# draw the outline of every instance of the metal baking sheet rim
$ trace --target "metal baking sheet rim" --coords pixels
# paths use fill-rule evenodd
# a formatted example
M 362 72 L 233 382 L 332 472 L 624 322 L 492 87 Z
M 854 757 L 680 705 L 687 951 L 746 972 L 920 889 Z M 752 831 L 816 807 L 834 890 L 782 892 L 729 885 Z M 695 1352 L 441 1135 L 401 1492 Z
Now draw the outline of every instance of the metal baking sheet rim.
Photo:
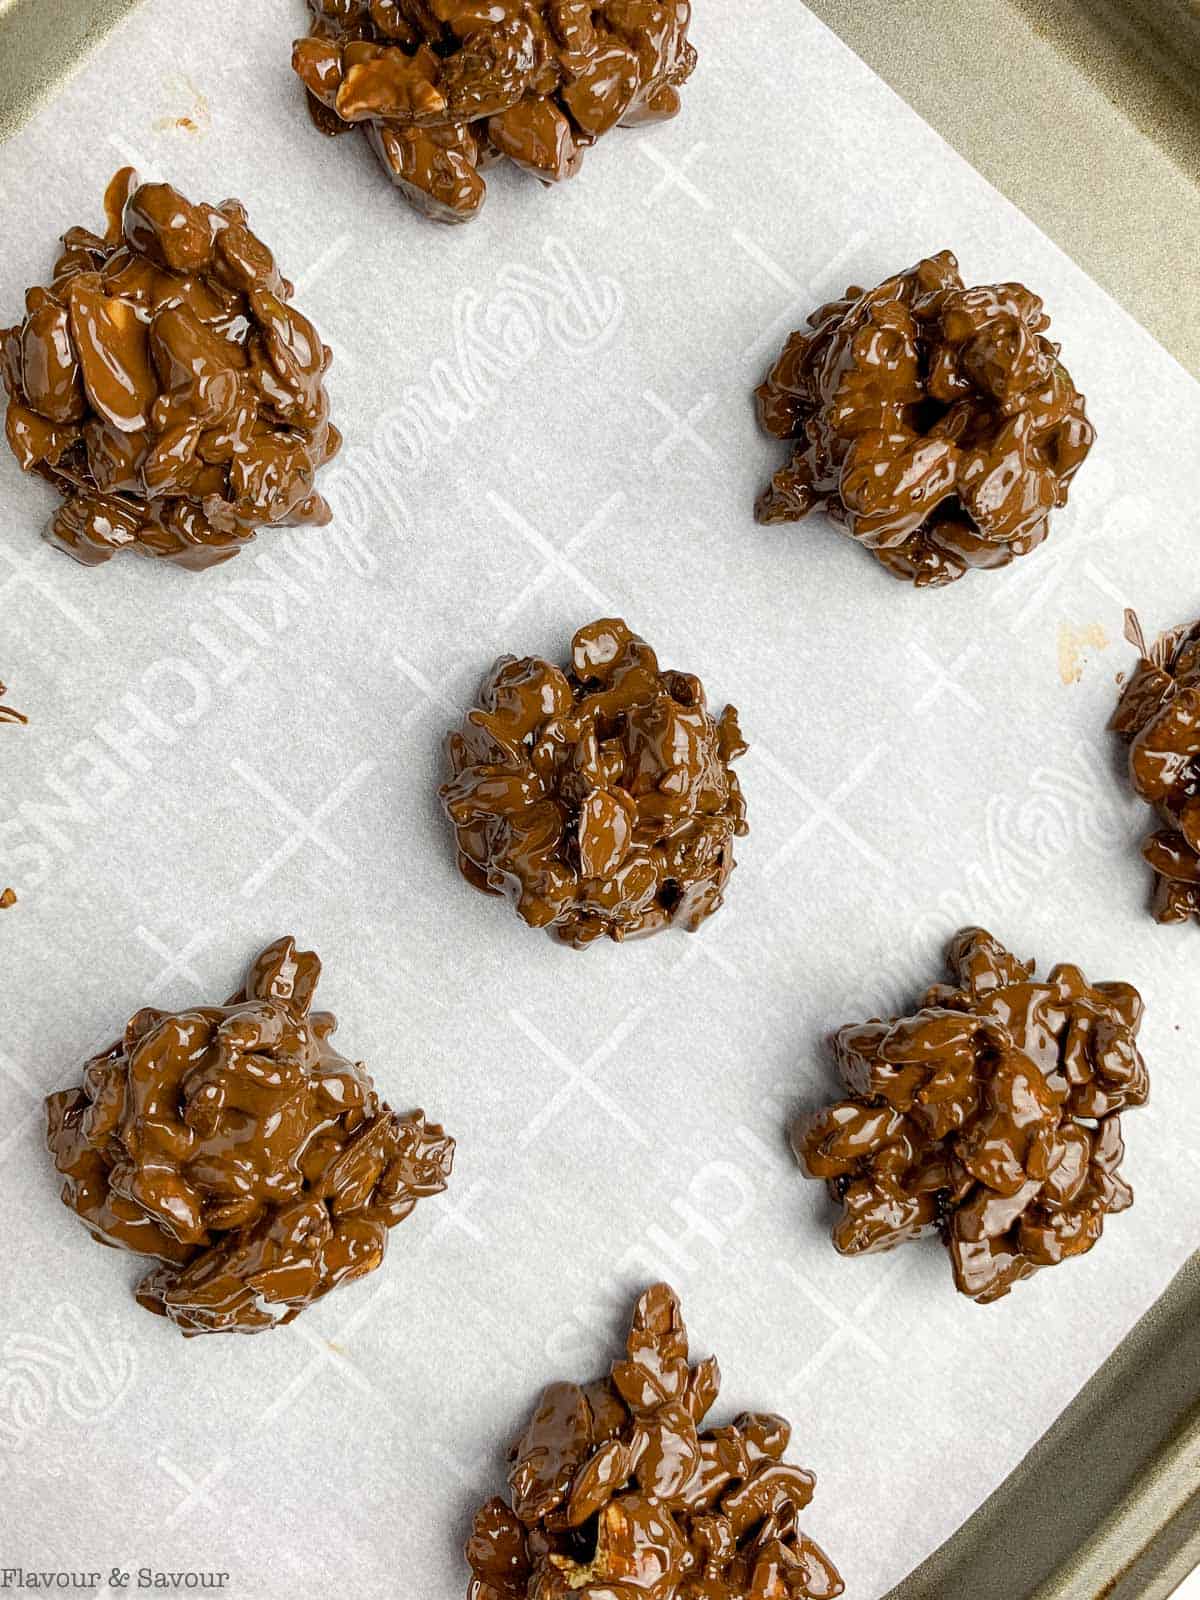
M 1167 1293 L 1129 1335 L 1020 1465 L 952 1538 L 888 1595 L 885 1600 L 938 1600 L 967 1592 L 982 1600 L 1164 1600 L 1200 1562 L 1200 1258 L 1198 1251 Z M 137 5 L 135 0 L 0 0 L 0 142 L 11 136 Z M 1109 1470 L 1097 1473 L 1094 1463 L 1103 1452 Z M 1032 1507 L 1046 1508 L 1041 1519 L 1028 1520 Z M 1090 1456 L 1080 1446 L 1080 1435 L 1090 1444 Z M 1019 1540 L 1007 1534 L 1019 1526 Z

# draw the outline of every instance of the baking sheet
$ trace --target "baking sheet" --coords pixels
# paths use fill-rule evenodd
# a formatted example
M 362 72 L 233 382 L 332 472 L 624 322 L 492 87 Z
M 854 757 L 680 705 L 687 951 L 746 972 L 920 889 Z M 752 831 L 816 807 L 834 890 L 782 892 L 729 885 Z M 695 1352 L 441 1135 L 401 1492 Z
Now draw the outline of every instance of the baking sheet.
M 227 568 L 199 577 L 123 560 L 89 573 L 39 543 L 49 491 L 1 463 L 0 674 L 32 726 L 4 732 L 0 873 L 21 899 L 1 920 L 0 1189 L 6 1225 L 0 1381 L 0 1565 L 38 1570 L 229 1572 L 228 1593 L 256 1600 L 332 1588 L 450 1600 L 466 1590 L 460 1549 L 474 1505 L 502 1486 L 502 1450 L 548 1379 L 603 1371 L 641 1286 L 664 1275 L 680 1289 L 697 1351 L 717 1350 L 727 1379 L 717 1420 L 749 1406 L 787 1411 L 819 1491 L 806 1521 L 863 1600 L 884 1591 L 956 1528 L 1009 1471 L 1194 1249 L 1200 1170 L 1188 1133 L 1197 1112 L 1194 930 L 1155 927 L 1136 846 L 1147 820 L 1121 787 L 1119 753 L 1106 733 L 1127 603 L 1154 629 L 1197 612 L 1187 513 L 1200 491 L 1200 388 L 800 6 L 780 0 L 703 8 L 694 30 L 702 61 L 676 124 L 606 140 L 575 183 L 553 194 L 502 172 L 479 224 L 440 231 L 410 214 L 362 149 L 310 133 L 286 60 L 300 6 L 149 0 L 54 104 L 0 152 L 0 301 L 15 318 L 25 284 L 45 280 L 61 227 L 98 221 L 103 183 L 125 159 L 200 199 L 241 195 L 337 356 L 330 388 L 349 445 L 323 479 L 338 516 L 333 529 L 269 534 Z M 325 960 L 321 999 L 393 1103 L 441 1118 L 460 1141 L 452 1190 L 395 1231 L 384 1270 L 267 1337 L 184 1341 L 131 1302 L 138 1262 L 97 1248 L 58 1202 L 38 1108 L 139 1007 L 221 997 L 262 943 L 290 929 Z M 963 922 L 983 922 L 1022 952 L 1140 985 L 1156 1102 L 1128 1119 L 1128 1169 L 1139 1197 L 1092 1255 L 986 1309 L 957 1301 L 938 1245 L 850 1264 L 828 1247 L 825 1195 L 799 1178 L 782 1136 L 788 1113 L 832 1089 L 823 1037 L 838 1024 L 906 1005 L 939 973 L 944 938 Z M 749 392 L 786 334 L 814 304 L 948 244 L 973 282 L 1020 276 L 1043 293 L 1101 436 L 1048 545 L 1025 562 L 930 595 L 908 592 L 818 520 L 796 531 L 755 528 L 750 506 L 781 450 L 757 432 Z M 499 651 L 561 653 L 580 622 L 615 612 L 740 713 L 753 749 L 740 766 L 752 822 L 724 911 L 700 933 L 574 955 L 461 884 L 435 799 L 441 737 Z
M 1191 371 L 1200 377 L 1200 320 L 1179 312 L 1179 284 L 1190 279 L 1200 225 L 1200 7 L 1192 0 L 937 0 L 812 0 L 812 8 L 971 163 L 1033 219 Z M 1154 251 L 1138 248 L 1144 237 L 1154 237 Z

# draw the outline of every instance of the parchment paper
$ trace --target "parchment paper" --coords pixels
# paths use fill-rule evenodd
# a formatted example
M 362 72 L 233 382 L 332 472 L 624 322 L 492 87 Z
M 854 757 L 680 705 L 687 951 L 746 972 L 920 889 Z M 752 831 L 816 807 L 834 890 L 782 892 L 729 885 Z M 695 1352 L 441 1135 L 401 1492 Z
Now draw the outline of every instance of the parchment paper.
M 473 1507 L 502 1487 L 502 1450 L 549 1379 L 599 1374 L 614 1355 L 636 1291 L 663 1275 L 681 1291 L 697 1352 L 718 1351 L 727 1381 L 715 1421 L 751 1405 L 795 1420 L 794 1453 L 820 1480 L 807 1525 L 843 1568 L 852 1600 L 880 1595 L 957 1527 L 1030 1447 L 1198 1243 L 1196 930 L 1156 928 L 1137 846 L 1149 820 L 1129 797 L 1108 719 L 1128 603 L 1152 631 L 1197 615 L 1200 388 L 793 0 L 701 0 L 695 33 L 702 60 L 677 123 L 607 139 L 561 192 L 501 173 L 478 225 L 443 231 L 412 215 L 356 140 L 330 144 L 309 128 L 287 60 L 304 12 L 285 0 L 151 0 L 0 158 L 1 304 L 14 320 L 25 285 L 45 280 L 63 227 L 98 223 L 104 182 L 127 159 L 198 198 L 242 197 L 337 355 L 331 387 L 348 448 L 323 481 L 338 515 L 331 530 L 268 534 L 230 566 L 200 577 L 125 559 L 87 572 L 39 542 L 53 496 L 0 459 L 0 673 L 31 727 L 1 730 L 0 875 L 21 897 L 1 918 L 0 1566 L 104 1573 L 225 1572 L 238 1600 L 331 1594 L 452 1600 L 466 1591 L 460 1551 Z M 291 930 L 325 960 L 321 999 L 393 1103 L 441 1118 L 460 1141 L 453 1187 L 394 1232 L 385 1269 L 270 1336 L 186 1341 L 131 1300 L 141 1262 L 97 1247 L 58 1201 L 39 1106 L 140 1007 L 221 999 L 262 944 Z M 984 923 L 1018 950 L 1142 988 L 1155 1103 L 1126 1123 L 1136 1202 L 1085 1261 L 1043 1275 L 990 1309 L 958 1301 L 937 1243 L 851 1264 L 830 1249 L 825 1194 L 800 1178 L 784 1142 L 787 1115 L 833 1088 L 823 1039 L 836 1025 L 905 1006 L 940 973 L 944 939 L 965 922 Z M 1012 569 L 917 595 L 818 520 L 796 531 L 755 528 L 752 501 L 782 452 L 757 430 L 749 393 L 790 328 L 849 281 L 868 283 L 948 245 L 973 283 L 1019 276 L 1042 292 L 1101 437 L 1046 548 Z M 741 768 L 752 824 L 723 912 L 699 934 L 572 954 L 462 884 L 435 797 L 442 737 L 497 652 L 562 654 L 579 623 L 624 614 L 673 666 L 700 674 L 716 707 L 735 701 L 752 747 Z

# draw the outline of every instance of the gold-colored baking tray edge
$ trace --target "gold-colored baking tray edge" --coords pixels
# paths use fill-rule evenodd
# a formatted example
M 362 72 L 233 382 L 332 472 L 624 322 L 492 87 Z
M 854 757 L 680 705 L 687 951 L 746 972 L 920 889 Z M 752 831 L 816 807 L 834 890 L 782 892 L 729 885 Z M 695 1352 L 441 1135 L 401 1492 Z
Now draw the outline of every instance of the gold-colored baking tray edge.
M 968 159 L 1054 238 L 1190 369 L 1200 376 L 1200 312 L 1194 291 L 1196 242 L 1200 237 L 1200 0 L 809 0 L 810 5 Z M 1200 1252 L 1010 1477 L 948 1542 L 886 1598 L 904 1600 L 1163 1600 L 1200 1563 Z M 141 0 L 0 0 L 0 141 L 23 124 Z M 963 1439 L 963 1450 L 987 1449 L 987 1440 Z
M 1034 221 L 1194 374 L 1200 378 L 1200 304 L 1194 291 L 1200 227 L 1200 0 L 808 0 L 808 5 L 961 154 Z
M 141 0 L 0 0 L 0 142 L 6 140 L 56 91 L 115 26 L 139 4 Z
M 893 1600 L 1164 1600 L 1200 1562 L 1200 1256 L 1198 1252 L 1019 1466 L 962 1528 L 886 1598 Z M 1013 1351 L 1012 1380 L 1018 1386 L 1023 1363 L 1053 1358 L 1051 1352 Z M 963 1451 L 988 1448 L 986 1439 L 963 1440 Z

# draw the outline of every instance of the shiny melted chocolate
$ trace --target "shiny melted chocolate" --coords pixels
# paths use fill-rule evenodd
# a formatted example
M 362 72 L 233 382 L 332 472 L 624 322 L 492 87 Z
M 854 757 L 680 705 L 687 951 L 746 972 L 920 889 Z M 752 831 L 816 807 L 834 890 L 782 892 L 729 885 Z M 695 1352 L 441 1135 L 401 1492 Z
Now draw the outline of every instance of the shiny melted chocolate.
M 479 704 L 447 742 L 452 777 L 439 792 L 456 830 L 460 871 L 473 886 L 488 894 L 507 895 L 524 921 L 579 949 L 605 936 L 617 941 L 654 934 L 673 925 L 692 932 L 722 904 L 724 888 L 734 868 L 733 838 L 746 832 L 744 799 L 731 765 L 746 749 L 733 706 L 714 720 L 697 677 L 660 669 L 653 649 L 619 620 L 605 618 L 577 631 L 567 671 L 539 658 L 500 657 L 482 686 Z
M 310 0 L 312 31 L 294 46 L 293 67 L 306 89 L 315 126 L 332 136 L 359 128 L 398 190 L 422 213 L 441 222 L 466 222 L 477 215 L 486 197 L 485 168 L 506 158 L 548 185 L 576 175 L 587 149 L 617 125 L 629 127 L 674 117 L 680 106 L 679 88 L 694 70 L 696 55 L 687 37 L 691 8 L 685 0 L 413 0 Z
M 420 1198 L 443 1192 L 451 1171 L 455 1143 L 418 1111 L 402 1118 L 381 1101 L 364 1067 L 340 1056 L 330 1043 L 337 1019 L 312 1007 L 321 962 L 283 937 L 253 962 L 243 989 L 224 1006 L 199 1007 L 176 1015 L 147 1007 L 132 1017 L 121 1040 L 85 1065 L 82 1087 L 48 1097 L 48 1145 L 65 1180 L 61 1196 L 99 1242 L 159 1259 L 137 1289 L 137 1300 L 190 1335 L 225 1331 L 253 1333 L 292 1321 L 307 1306 L 339 1286 L 374 1271 L 383 1262 L 389 1229 L 407 1217 Z
M 127 550 L 197 571 L 232 558 L 265 525 L 326 524 L 331 511 L 315 488 L 316 471 L 341 447 L 323 381 L 332 356 L 309 321 L 289 304 L 293 288 L 280 276 L 270 251 L 251 231 L 241 202 L 195 206 L 167 184 L 140 184 L 128 167 L 115 175 L 104 198 L 108 225 L 102 237 L 78 226 L 67 231 L 50 286 L 28 290 L 24 322 L 0 332 L 0 368 L 8 394 L 6 438 L 22 469 L 42 475 L 64 499 L 44 532 L 47 540 L 87 566 Z
M 834 1600 L 844 1585 L 832 1562 L 798 1524 L 816 1489 L 813 1474 L 784 1460 L 792 1432 L 787 1420 L 774 1414 L 745 1413 L 729 1425 L 704 1429 L 702 1423 L 719 1395 L 721 1376 L 715 1357 L 689 1366 L 688 1341 L 678 1298 L 667 1285 L 658 1283 L 637 1301 L 624 1359 L 613 1362 L 609 1377 L 585 1384 L 554 1382 L 544 1392 L 524 1432 L 509 1451 L 509 1501 L 495 1497 L 478 1511 L 466 1554 L 472 1571 L 467 1600 L 740 1600 L 751 1595 L 793 1600 Z
M 7 690 L 4 684 L 0 682 L 0 725 L 24 725 L 28 724 L 28 718 L 13 706 L 2 703 Z
M 834 1246 L 846 1255 L 887 1250 L 924 1235 L 940 1233 L 950 1252 L 956 1286 L 981 1304 L 1000 1299 L 1020 1280 L 1090 1250 L 1101 1237 L 1106 1216 L 1127 1209 L 1134 1196 L 1119 1171 L 1124 1153 L 1119 1113 L 1148 1100 L 1148 1076 L 1136 1042 L 1144 1007 L 1138 992 L 1126 983 L 1089 984 L 1077 966 L 1056 965 L 1043 981 L 981 928 L 968 928 L 955 937 L 948 956 L 953 983 L 933 985 L 913 1016 L 846 1026 L 835 1037 L 836 1066 L 850 1097 L 795 1121 L 791 1143 L 807 1176 L 824 1180 L 843 1211 L 833 1230 Z
M 1039 298 L 1019 283 L 965 288 L 954 256 L 947 250 L 867 292 L 856 286 L 808 318 L 812 333 L 795 332 L 757 395 L 762 426 L 777 438 L 798 441 L 790 463 L 778 471 L 756 506 L 760 523 L 798 522 L 819 507 L 895 576 L 922 587 L 948 584 L 972 568 L 1001 568 L 1045 541 L 1051 511 L 1066 504 L 1068 487 L 1095 440 L 1084 404 L 1046 331 L 1050 324 Z
M 1110 726 L 1130 741 L 1129 770 L 1135 792 L 1153 809 L 1162 824 L 1145 842 L 1142 853 L 1154 872 L 1153 914 L 1161 924 L 1200 922 L 1200 622 L 1169 631 L 1148 647 L 1135 614 L 1127 613 L 1127 632 L 1140 654 L 1138 666 L 1126 685 Z

